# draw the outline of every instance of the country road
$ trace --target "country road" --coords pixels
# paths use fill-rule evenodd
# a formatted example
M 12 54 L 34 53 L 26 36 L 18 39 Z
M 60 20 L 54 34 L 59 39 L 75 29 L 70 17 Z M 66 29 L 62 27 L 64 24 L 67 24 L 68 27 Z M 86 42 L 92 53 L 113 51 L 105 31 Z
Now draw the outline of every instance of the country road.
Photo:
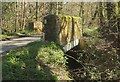
M 22 37 L 13 39 L 6 41 L 0 41 L 0 54 L 3 52 L 8 51 L 12 49 L 15 49 L 19 47 L 27 45 L 29 43 L 40 40 L 43 38 L 42 35 L 43 34 L 39 35 L 32 35 L 28 37 Z

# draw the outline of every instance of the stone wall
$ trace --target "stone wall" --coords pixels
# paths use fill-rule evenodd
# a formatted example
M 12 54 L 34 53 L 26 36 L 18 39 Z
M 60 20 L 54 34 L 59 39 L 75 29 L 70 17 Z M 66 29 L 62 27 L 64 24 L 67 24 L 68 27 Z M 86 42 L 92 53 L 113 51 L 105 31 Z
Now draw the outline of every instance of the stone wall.
M 39 34 L 43 32 L 43 23 L 41 21 L 37 21 L 35 22 L 34 23 L 34 31 Z
M 65 45 L 71 43 L 69 42 L 73 41 L 77 39 L 80 39 L 82 36 L 81 20 L 81 18 L 79 17 L 70 16 L 60 15 L 49 15 L 45 17 L 44 18 L 44 28 L 45 36 L 45 40 L 52 41 L 54 41 L 61 45 Z

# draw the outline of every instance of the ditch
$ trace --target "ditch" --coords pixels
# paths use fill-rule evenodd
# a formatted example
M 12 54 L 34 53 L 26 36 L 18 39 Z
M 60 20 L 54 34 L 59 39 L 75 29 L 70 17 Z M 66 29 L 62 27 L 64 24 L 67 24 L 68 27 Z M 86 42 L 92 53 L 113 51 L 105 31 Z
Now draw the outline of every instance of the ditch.
M 82 73 L 81 75 L 82 71 L 84 71 L 84 67 L 83 66 L 79 61 L 80 60 L 77 60 L 79 57 L 78 53 L 82 53 L 80 50 L 79 46 L 77 46 L 73 48 L 67 52 L 65 54 L 68 59 L 67 58 L 67 63 L 66 64 L 71 77 L 75 82 L 77 82 L 77 80 L 81 80 L 82 81 L 87 79 L 85 78 L 81 78 Z M 81 74 L 80 72 L 81 69 Z

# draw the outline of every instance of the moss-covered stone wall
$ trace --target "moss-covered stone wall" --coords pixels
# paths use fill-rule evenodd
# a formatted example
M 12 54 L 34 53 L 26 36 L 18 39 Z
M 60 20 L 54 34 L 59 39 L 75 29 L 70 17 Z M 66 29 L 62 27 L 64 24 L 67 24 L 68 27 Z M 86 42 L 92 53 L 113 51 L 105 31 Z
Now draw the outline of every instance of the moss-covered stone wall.
M 41 21 L 37 21 L 35 22 L 34 23 L 34 31 L 39 34 L 43 32 L 43 23 Z
M 81 18 L 79 17 L 70 16 L 60 15 L 49 15 L 45 17 L 44 18 L 44 28 L 45 36 L 45 40 L 52 41 L 54 41 L 61 45 L 65 45 L 70 43 L 72 41 L 78 39 L 80 39 L 82 36 L 81 20 Z

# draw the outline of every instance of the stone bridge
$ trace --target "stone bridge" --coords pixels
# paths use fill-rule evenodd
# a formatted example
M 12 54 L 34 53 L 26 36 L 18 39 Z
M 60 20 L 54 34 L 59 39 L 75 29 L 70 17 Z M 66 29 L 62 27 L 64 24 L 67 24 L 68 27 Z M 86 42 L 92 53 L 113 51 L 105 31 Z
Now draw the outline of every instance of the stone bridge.
M 53 41 L 57 43 L 63 47 L 64 52 L 66 52 L 72 48 L 78 45 L 80 40 L 82 37 L 82 29 L 81 18 L 79 17 L 70 16 L 58 15 L 46 15 L 48 16 L 44 17 L 44 22 L 43 20 L 44 25 L 43 30 L 45 34 L 45 40 L 49 41 Z

